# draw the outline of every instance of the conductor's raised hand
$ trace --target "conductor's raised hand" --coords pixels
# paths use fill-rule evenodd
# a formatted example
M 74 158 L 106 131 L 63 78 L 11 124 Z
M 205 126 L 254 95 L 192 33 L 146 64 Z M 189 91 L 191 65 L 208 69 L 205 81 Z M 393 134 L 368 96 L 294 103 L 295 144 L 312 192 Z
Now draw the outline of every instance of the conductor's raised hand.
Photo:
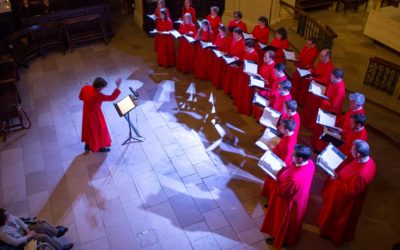
M 117 88 L 119 88 L 122 82 L 121 78 L 118 78 L 115 82 Z

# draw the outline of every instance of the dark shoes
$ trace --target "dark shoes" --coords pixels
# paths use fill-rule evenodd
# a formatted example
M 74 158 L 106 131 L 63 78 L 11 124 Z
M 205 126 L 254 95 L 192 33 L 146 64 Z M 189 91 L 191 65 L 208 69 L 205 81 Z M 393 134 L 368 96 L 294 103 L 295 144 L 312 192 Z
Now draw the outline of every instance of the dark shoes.
M 265 203 L 264 206 L 266 208 L 268 208 L 268 203 Z
M 264 240 L 266 241 L 265 242 L 270 245 L 272 246 L 274 242 L 274 238 L 268 238 Z
M 62 250 L 69 250 L 73 248 L 74 244 L 73 243 L 69 243 L 65 245 L 62 247 Z
M 56 228 L 58 232 L 57 233 L 56 237 L 59 238 L 63 236 L 69 229 L 66 227 L 61 226 L 57 226 Z
M 104 147 L 102 148 L 100 148 L 98 152 L 109 152 L 112 150 L 110 148 Z
M 85 144 L 84 149 L 86 151 L 90 151 L 89 145 Z

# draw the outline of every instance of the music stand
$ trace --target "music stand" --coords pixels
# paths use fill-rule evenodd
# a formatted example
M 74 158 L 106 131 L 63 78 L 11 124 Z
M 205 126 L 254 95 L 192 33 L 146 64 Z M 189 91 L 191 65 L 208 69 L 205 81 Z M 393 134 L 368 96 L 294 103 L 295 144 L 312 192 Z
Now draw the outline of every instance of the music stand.
M 138 130 L 134 126 L 131 122 L 129 114 L 137 105 L 132 95 L 128 95 L 121 100 L 115 103 L 114 104 L 114 108 L 115 107 L 120 117 L 125 117 L 129 125 L 129 137 L 121 144 L 124 145 L 132 142 L 131 139 L 133 139 L 137 141 L 144 141 L 144 137 L 141 136 Z M 136 136 L 132 136 L 132 130 L 135 132 Z

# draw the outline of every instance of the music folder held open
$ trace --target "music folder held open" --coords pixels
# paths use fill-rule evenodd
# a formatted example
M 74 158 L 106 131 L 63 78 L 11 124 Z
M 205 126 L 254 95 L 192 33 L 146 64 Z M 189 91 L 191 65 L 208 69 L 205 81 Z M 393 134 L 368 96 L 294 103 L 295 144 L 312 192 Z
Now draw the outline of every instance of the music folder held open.
M 341 139 L 341 132 L 338 130 L 337 129 L 325 126 L 323 132 L 320 137 L 320 140 L 331 143 L 335 146 L 338 147 L 339 147 L 345 142 Z
M 326 90 L 326 86 L 323 85 L 313 80 L 310 84 L 309 86 L 309 90 L 308 91 L 315 95 L 327 100 L 329 99 L 326 95 L 325 97 Z
M 310 76 L 311 74 L 310 70 L 306 69 L 297 68 L 297 70 L 299 74 L 301 77 Z
M 337 148 L 331 143 L 329 143 L 327 147 L 318 155 L 317 160 L 317 165 L 321 167 L 325 172 L 331 176 L 335 176 L 335 170 L 346 158 L 346 156 Z
M 258 166 L 275 180 L 277 179 L 277 174 L 284 166 L 285 168 L 285 163 L 276 155 L 271 151 L 267 150 L 264 154 L 259 161 Z
M 253 104 L 255 104 L 261 107 L 265 108 L 265 107 L 269 106 L 269 99 L 259 94 L 260 93 L 255 92 L 253 99 Z
M 336 120 L 336 115 L 328 111 L 323 110 L 320 108 L 319 108 L 317 116 L 316 123 L 321 125 L 330 127 L 335 128 Z
M 272 128 L 266 128 L 263 134 L 257 141 L 255 144 L 262 149 L 265 150 L 273 149 L 280 141 L 280 135 L 278 131 Z
M 281 114 L 280 112 L 269 107 L 265 107 L 262 115 L 260 119 L 260 123 L 265 126 L 268 127 L 275 129 L 277 128 L 277 125 L 279 120 L 281 116 Z
M 285 58 L 286 59 L 292 61 L 300 61 L 296 58 L 295 53 L 296 52 L 289 50 L 287 50 L 283 49 L 284 54 Z

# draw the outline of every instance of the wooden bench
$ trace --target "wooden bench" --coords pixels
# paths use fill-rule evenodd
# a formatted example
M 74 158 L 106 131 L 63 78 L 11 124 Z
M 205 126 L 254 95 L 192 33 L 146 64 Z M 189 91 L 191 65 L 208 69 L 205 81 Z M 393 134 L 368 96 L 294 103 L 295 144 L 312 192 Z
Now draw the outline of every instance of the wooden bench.
M 83 16 L 67 19 L 63 21 L 64 29 L 68 46 L 71 52 L 74 47 L 78 47 L 80 45 L 92 41 L 100 40 L 107 44 L 107 38 L 105 29 L 98 14 L 91 15 Z

